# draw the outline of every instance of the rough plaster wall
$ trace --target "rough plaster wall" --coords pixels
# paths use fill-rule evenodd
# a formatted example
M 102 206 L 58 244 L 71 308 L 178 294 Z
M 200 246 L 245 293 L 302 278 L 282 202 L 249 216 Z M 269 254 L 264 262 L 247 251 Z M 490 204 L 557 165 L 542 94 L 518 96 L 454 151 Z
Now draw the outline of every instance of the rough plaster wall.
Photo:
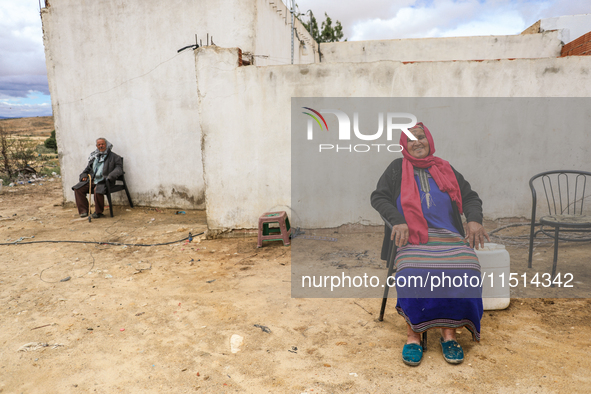
M 255 65 L 260 66 L 287 64 L 291 64 L 291 15 L 288 9 L 281 0 L 256 0 L 257 20 L 255 31 Z M 318 61 L 318 45 L 304 28 L 300 21 L 295 18 L 295 24 L 300 40 L 307 40 L 307 50 L 304 50 L 300 43 L 296 34 L 294 34 L 294 64 L 300 64 L 313 63 Z
M 290 131 L 291 97 L 587 97 L 591 87 L 591 57 L 579 57 L 488 61 L 428 62 L 408 64 L 390 61 L 367 63 L 320 64 L 260 67 L 237 67 L 236 50 L 206 48 L 196 52 L 196 69 L 201 103 L 200 114 L 204 137 L 204 168 L 207 187 L 206 201 L 209 229 L 256 228 L 258 216 L 266 211 L 290 205 Z M 485 137 L 486 143 L 481 151 L 458 155 L 467 150 L 461 144 L 473 140 L 473 136 L 452 136 L 438 140 L 438 156 L 448 159 L 469 180 L 485 201 L 486 217 L 528 216 L 531 208 L 531 196 L 526 182 L 534 174 L 554 168 L 587 168 L 591 163 L 587 152 L 591 151 L 591 143 L 586 130 L 580 130 L 575 139 L 577 145 L 565 144 L 562 133 L 546 133 L 541 140 L 539 135 L 520 137 L 517 141 L 505 132 Z M 331 219 L 316 226 L 316 218 L 300 214 L 298 225 L 313 227 L 332 227 L 348 222 L 342 218 Z M 367 203 L 359 215 L 370 219 L 366 223 L 381 224 L 381 219 Z M 380 163 L 375 169 L 368 169 L 368 173 L 381 174 L 384 166 Z M 219 119 L 225 119 L 224 127 L 219 127 Z M 516 144 L 516 150 L 505 149 Z
M 322 62 L 330 63 L 337 62 L 368 62 L 386 60 L 409 61 L 481 60 L 493 59 L 530 58 L 559 57 L 562 46 L 562 32 L 554 31 L 540 34 L 503 36 L 432 38 L 384 40 L 325 43 L 319 44 L 322 55 Z
M 205 48 L 196 51 L 196 69 L 199 88 L 201 125 L 203 132 L 203 143 L 206 190 L 206 206 L 209 228 L 214 230 L 228 228 L 253 228 L 253 212 L 261 213 L 274 210 L 285 210 L 290 200 L 290 157 L 285 144 L 289 139 L 290 131 L 289 122 L 276 122 L 278 109 L 283 107 L 284 98 L 281 90 L 275 90 L 275 80 L 256 71 L 267 69 L 249 66 L 237 68 L 237 49 Z M 268 84 L 269 89 L 256 88 L 252 95 L 248 92 L 255 76 L 260 76 L 255 83 Z M 244 74 L 251 76 L 245 81 Z
M 65 201 L 74 201 L 74 195 L 70 188 L 76 183 L 98 136 L 104 136 L 114 144 L 114 151 L 125 157 L 125 172 L 135 204 L 167 207 L 204 208 L 204 194 L 197 89 L 194 71 L 194 57 L 190 50 L 177 54 L 177 49 L 193 43 L 196 32 L 205 41 L 206 33 L 210 34 L 218 45 L 235 46 L 251 52 L 254 47 L 252 29 L 255 18 L 254 0 L 187 1 L 179 0 L 122 0 L 82 1 L 55 0 L 42 12 L 48 76 L 54 114 L 63 180 Z

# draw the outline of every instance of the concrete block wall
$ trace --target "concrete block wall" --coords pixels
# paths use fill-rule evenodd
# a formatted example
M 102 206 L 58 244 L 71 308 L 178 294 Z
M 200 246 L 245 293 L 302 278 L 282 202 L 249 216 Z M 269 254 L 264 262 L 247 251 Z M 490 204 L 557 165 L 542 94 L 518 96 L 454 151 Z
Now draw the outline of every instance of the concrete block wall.
M 209 229 L 219 231 L 240 228 L 256 228 L 259 214 L 272 210 L 288 210 L 291 205 L 291 160 L 291 97 L 587 97 L 591 87 L 591 57 L 572 57 L 537 59 L 404 63 L 393 61 L 253 67 L 237 67 L 237 49 L 204 48 L 196 51 L 196 71 L 199 88 L 201 125 L 204 136 L 204 175 L 207 186 L 206 201 Z M 445 138 L 438 137 L 438 155 L 449 160 L 469 180 L 485 202 L 485 215 L 490 218 L 517 216 L 527 217 L 531 209 L 531 196 L 527 183 L 531 176 L 542 171 L 559 168 L 588 168 L 591 164 L 588 154 L 591 144 L 584 129 L 567 131 L 577 135 L 575 144 L 564 144 L 564 134 L 559 130 L 546 130 L 544 124 L 532 135 L 520 135 L 516 140 L 507 129 L 485 135 L 455 135 L 452 127 Z M 362 195 L 347 198 L 368 202 L 353 213 L 333 195 L 321 196 L 343 214 L 318 223 L 318 215 L 299 212 L 293 226 L 312 227 L 334 227 L 347 223 L 381 224 L 381 220 L 369 205 L 368 196 L 363 190 Z M 377 174 L 370 180 L 373 187 L 385 167 L 383 163 L 377 163 L 375 168 L 366 168 L 366 174 Z M 330 190 L 339 190 L 329 184 L 323 186 Z M 224 127 L 219 127 L 219 119 L 225 119 Z M 232 130 L 234 138 L 228 138 L 228 130 Z
M 207 2 L 174 0 L 163 2 L 155 0 L 138 1 L 108 0 L 72 2 L 65 0 L 54 0 L 42 12 L 46 60 L 63 180 L 64 201 L 75 201 L 70 186 L 75 185 L 98 136 L 105 137 L 114 144 L 114 151 L 125 158 L 126 179 L 134 202 L 138 205 L 187 208 L 204 208 L 204 199 L 197 89 L 195 78 L 190 71 L 194 69 L 194 60 L 190 49 L 177 55 L 177 49 L 195 42 L 195 33 L 204 38 L 208 32 L 219 43 L 233 43 L 237 46 L 246 46 L 249 42 L 240 32 L 248 27 L 238 23 L 227 31 L 228 36 L 234 34 L 233 40 L 226 39 L 216 24 L 206 21 L 216 15 L 214 7 L 208 7 Z
M 177 54 L 178 49 L 195 42 L 195 33 L 206 44 L 207 33 L 217 45 L 240 48 L 246 53 L 282 59 L 268 64 L 290 63 L 291 45 L 290 21 L 286 22 L 286 7 L 277 0 L 277 4 L 283 10 L 281 15 L 270 7 L 271 0 L 53 0 L 42 11 L 46 61 L 62 171 L 64 200 L 74 202 L 74 195 L 71 186 L 75 185 L 98 136 L 105 137 L 114 144 L 114 151 L 125 157 L 126 177 L 134 202 L 139 205 L 201 209 L 205 207 L 198 88 L 195 78 L 194 57 L 190 49 Z M 294 62 L 315 62 L 314 50 L 305 55 L 298 44 Z M 296 22 L 300 35 L 306 36 L 300 23 Z M 116 196 L 116 202 L 126 203 L 124 198 Z
M 546 33 L 504 36 L 461 37 L 383 40 L 327 43 L 320 44 L 321 62 L 325 63 L 346 62 L 372 62 L 385 60 L 398 61 L 433 61 L 478 60 L 538 58 L 559 57 L 562 49 L 562 32 L 558 31 L 544 32 Z

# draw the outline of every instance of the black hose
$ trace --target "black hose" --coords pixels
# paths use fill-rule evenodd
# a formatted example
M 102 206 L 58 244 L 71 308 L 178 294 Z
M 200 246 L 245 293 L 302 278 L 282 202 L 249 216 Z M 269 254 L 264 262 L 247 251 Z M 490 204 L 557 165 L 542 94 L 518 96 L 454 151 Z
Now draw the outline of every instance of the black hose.
M 144 247 L 155 246 L 161 246 L 168 245 L 180 242 L 187 240 L 192 241 L 194 235 L 189 232 L 189 236 L 179 240 L 164 243 L 150 244 L 131 244 L 112 242 L 83 241 L 61 240 L 34 241 L 20 242 L 17 241 L 9 243 L 0 243 L 0 246 L 17 245 L 31 244 L 40 243 L 71 243 L 94 244 L 103 245 L 126 246 L 140 246 Z M 200 233 L 195 235 L 195 236 L 199 236 L 205 233 L 203 232 Z

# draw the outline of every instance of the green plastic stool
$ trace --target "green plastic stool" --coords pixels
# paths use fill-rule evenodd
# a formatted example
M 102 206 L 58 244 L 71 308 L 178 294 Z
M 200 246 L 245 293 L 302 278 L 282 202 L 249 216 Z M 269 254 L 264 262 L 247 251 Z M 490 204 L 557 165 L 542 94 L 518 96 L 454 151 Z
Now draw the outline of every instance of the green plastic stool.
M 268 212 L 259 217 L 258 230 L 258 239 L 257 248 L 263 247 L 262 246 L 263 241 L 273 241 L 282 240 L 285 246 L 290 245 L 290 238 L 291 230 L 289 220 L 285 211 L 280 211 L 278 212 Z M 279 228 L 272 228 L 268 226 L 272 223 L 279 223 Z

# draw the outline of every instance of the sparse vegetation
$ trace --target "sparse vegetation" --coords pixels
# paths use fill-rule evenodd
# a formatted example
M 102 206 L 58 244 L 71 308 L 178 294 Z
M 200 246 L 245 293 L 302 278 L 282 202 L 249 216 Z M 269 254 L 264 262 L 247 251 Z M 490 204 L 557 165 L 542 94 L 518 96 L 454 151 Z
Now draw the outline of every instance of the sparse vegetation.
M 45 117 L 14 118 L 4 119 L 0 119 L 0 123 L 4 126 L 5 131 L 13 135 L 20 135 L 22 136 L 27 135 L 46 138 L 55 128 L 52 115 Z
M 51 161 L 46 165 L 45 165 L 38 171 L 38 175 L 41 176 L 49 176 L 47 177 L 53 176 L 54 171 L 57 175 L 61 175 L 59 164 L 56 162 Z
M 13 164 L 17 170 L 21 170 L 28 166 L 30 162 L 31 162 L 39 155 L 36 151 L 37 143 L 29 138 L 21 138 L 15 137 L 12 141 L 12 156 Z
M 50 137 L 45 140 L 44 143 L 45 148 L 53 150 L 55 152 L 57 152 L 57 145 L 55 131 L 54 129 L 51 133 Z
M 0 123 L 0 156 L 2 172 L 1 177 L 6 181 L 12 179 L 13 175 L 13 168 L 11 160 L 11 141 L 8 136 L 8 133 L 5 129 L 4 124 Z
M 60 174 L 58 156 L 55 149 L 51 149 L 52 143 L 50 142 L 48 147 L 47 141 L 51 141 L 53 136 L 53 141 L 55 144 L 55 131 L 52 132 L 50 137 L 46 139 L 40 136 L 29 135 L 34 133 L 29 132 L 27 137 L 23 132 L 19 135 L 12 131 L 8 131 L 7 123 L 0 121 L 0 176 L 6 185 L 15 180 L 21 175 L 25 175 L 37 172 L 38 175 L 44 175 L 51 176 L 53 172 Z
M 36 148 L 36 152 L 39 154 L 44 155 L 44 157 L 51 156 L 49 157 L 53 156 L 57 157 L 57 153 L 56 150 L 48 148 L 43 144 L 39 144 Z

